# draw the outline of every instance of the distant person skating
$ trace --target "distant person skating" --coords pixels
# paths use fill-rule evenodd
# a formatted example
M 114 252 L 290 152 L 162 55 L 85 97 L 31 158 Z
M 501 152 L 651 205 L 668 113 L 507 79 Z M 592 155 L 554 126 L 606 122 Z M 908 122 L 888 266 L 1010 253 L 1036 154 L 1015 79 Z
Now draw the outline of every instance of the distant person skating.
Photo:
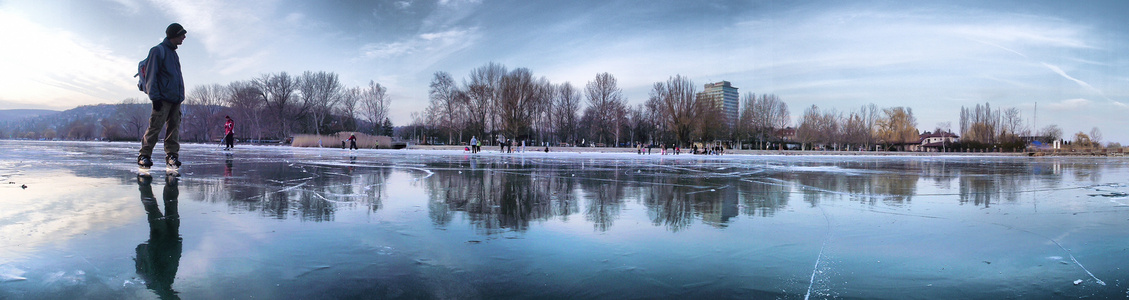
M 477 145 L 478 141 L 476 137 L 477 136 L 472 136 L 472 138 L 470 141 L 470 145 L 471 153 L 477 153 Z
M 230 150 L 234 148 L 234 123 L 230 116 L 225 116 L 226 120 L 224 126 L 225 135 L 224 140 L 226 146 L 223 150 Z
M 142 169 L 147 170 L 153 165 L 151 157 L 154 148 L 163 127 L 165 132 L 164 146 L 167 168 L 174 172 L 182 165 L 177 155 L 180 149 L 179 140 L 179 126 L 181 122 L 181 103 L 185 98 L 185 90 L 180 61 L 176 51 L 186 38 L 186 31 L 180 24 L 172 23 L 166 29 L 166 38 L 159 44 L 151 48 L 143 66 L 144 74 L 138 74 L 144 77 L 141 87 L 151 101 L 153 109 L 142 142 L 142 146 L 139 152 L 138 164 Z
M 356 142 L 357 138 L 356 138 L 355 134 L 351 134 L 351 135 L 348 139 L 350 145 L 349 148 L 351 150 L 357 150 L 358 148 Z

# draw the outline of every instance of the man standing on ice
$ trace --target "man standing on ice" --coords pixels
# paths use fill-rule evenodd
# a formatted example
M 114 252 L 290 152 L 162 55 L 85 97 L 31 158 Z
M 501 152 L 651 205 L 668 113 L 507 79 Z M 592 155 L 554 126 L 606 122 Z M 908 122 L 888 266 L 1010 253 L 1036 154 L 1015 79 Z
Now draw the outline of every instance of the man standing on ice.
M 169 169 L 178 168 L 181 164 L 178 158 L 179 146 L 179 127 L 181 119 L 181 103 L 185 98 L 185 91 L 179 58 L 175 50 L 182 44 L 186 36 L 186 31 L 179 23 L 172 23 L 166 29 L 166 38 L 159 44 L 150 49 L 145 69 L 146 80 L 143 85 L 144 89 L 152 103 L 153 107 L 148 126 L 142 140 L 142 146 L 139 152 L 138 165 L 146 169 L 153 165 L 151 156 L 161 130 L 165 129 L 164 149 L 166 153 L 166 163 Z

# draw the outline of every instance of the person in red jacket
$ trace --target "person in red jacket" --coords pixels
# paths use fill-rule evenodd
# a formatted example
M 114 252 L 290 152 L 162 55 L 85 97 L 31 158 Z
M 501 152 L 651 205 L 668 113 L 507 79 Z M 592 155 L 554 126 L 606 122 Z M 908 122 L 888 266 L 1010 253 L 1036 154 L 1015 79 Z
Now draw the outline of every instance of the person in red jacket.
M 234 123 L 230 116 L 225 116 L 226 120 L 224 126 L 225 137 L 224 138 L 224 142 L 226 146 L 223 150 L 230 150 L 234 148 Z

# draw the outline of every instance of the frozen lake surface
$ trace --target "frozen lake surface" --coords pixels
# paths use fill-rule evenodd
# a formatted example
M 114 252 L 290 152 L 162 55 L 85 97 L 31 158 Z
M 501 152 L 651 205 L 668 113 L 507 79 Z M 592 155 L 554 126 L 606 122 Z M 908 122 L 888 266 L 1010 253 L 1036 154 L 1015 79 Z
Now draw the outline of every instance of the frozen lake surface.
M 600 299 L 855 298 L 882 299 L 1129 298 L 1129 160 L 1118 158 L 784 156 L 718 156 L 550 153 L 499 154 L 493 151 L 472 155 L 456 151 L 360 150 L 241 146 L 228 156 L 215 145 L 185 145 L 181 178 L 169 178 L 155 167 L 150 181 L 136 175 L 136 143 L 0 141 L 0 299 L 227 299 L 403 298 L 408 299 Z

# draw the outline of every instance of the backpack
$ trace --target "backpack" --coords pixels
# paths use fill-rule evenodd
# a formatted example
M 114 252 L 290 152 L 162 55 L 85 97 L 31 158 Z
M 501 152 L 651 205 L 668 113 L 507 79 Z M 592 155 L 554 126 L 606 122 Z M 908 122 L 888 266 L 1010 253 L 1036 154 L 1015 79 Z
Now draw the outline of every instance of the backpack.
M 147 66 L 149 57 L 147 57 L 140 61 L 138 65 L 138 73 L 133 76 L 138 78 L 138 89 L 146 94 L 150 93 L 145 90 L 145 83 L 147 80 Z M 161 55 L 159 56 L 163 56 L 163 46 L 159 45 L 155 47 L 160 49 Z

